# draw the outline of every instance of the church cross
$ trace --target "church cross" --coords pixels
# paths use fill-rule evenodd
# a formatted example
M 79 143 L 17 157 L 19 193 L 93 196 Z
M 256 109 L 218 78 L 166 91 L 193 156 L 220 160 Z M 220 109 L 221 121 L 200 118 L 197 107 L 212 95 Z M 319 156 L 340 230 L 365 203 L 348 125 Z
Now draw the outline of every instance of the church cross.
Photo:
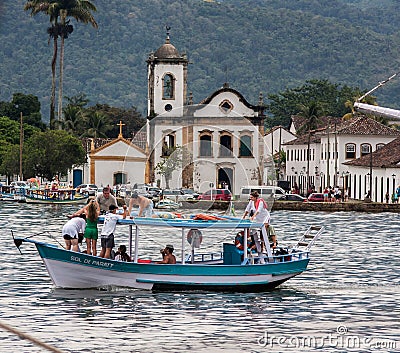
M 123 124 L 121 120 L 120 121 L 117 125 L 120 127 L 119 136 L 118 134 L 119 139 L 121 137 L 123 137 L 122 132 L 122 126 L 126 125 L 127 124 Z

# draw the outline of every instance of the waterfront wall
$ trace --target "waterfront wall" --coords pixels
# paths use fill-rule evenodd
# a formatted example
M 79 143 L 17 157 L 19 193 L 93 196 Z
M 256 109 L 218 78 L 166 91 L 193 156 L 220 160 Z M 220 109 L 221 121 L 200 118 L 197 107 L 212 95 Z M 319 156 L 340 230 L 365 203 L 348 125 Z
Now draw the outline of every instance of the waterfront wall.
M 371 212 L 375 213 L 382 212 L 389 212 L 400 213 L 400 204 L 393 204 L 369 202 L 352 201 L 336 203 L 322 202 L 302 202 L 280 201 L 276 201 L 272 204 L 272 210 L 314 211 L 339 212 L 339 211 L 350 212 Z M 226 210 L 230 207 L 230 203 L 225 201 L 217 201 L 213 203 L 209 201 L 201 201 L 188 202 L 184 202 L 181 208 L 188 209 L 215 210 Z M 237 215 L 241 215 L 243 213 L 248 201 L 233 201 L 232 203 Z M 271 206 L 268 202 L 270 209 Z

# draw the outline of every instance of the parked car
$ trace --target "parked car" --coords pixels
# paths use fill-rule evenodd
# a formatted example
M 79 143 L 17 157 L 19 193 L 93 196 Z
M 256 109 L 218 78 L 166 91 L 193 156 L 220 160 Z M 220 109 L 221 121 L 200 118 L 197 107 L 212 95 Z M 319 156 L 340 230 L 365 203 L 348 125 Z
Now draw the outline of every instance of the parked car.
M 282 200 L 298 202 L 303 202 L 307 200 L 308 199 L 302 196 L 297 194 L 286 194 L 284 199 Z
M 230 191 L 226 189 L 211 189 L 213 190 L 209 190 L 204 193 L 200 195 L 199 194 L 198 200 L 212 200 L 231 201 L 232 195 Z
M 324 202 L 324 194 L 322 193 L 312 193 L 308 196 L 307 201 L 314 202 Z
M 170 199 L 176 202 L 180 201 L 184 201 L 193 200 L 195 199 L 193 195 L 194 194 L 189 194 L 180 189 L 164 189 L 163 191 L 162 189 L 161 195 L 162 199 Z
M 181 188 L 183 189 L 180 189 L 183 193 L 188 195 L 192 195 L 194 199 L 197 199 L 199 196 L 199 194 L 194 191 L 194 190 L 186 188 Z
M 94 184 L 82 184 L 76 187 L 78 188 L 75 189 L 79 190 L 79 192 L 83 194 L 87 194 L 91 196 L 92 196 L 96 195 L 98 191 L 98 187 Z

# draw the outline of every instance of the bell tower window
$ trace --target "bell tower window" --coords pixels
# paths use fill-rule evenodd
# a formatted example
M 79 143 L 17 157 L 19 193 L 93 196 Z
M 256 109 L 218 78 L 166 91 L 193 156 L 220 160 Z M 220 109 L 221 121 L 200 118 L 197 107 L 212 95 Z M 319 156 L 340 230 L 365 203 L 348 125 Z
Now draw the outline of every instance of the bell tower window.
M 173 99 L 174 97 L 174 76 L 173 78 L 172 74 L 165 74 L 163 78 L 163 99 Z

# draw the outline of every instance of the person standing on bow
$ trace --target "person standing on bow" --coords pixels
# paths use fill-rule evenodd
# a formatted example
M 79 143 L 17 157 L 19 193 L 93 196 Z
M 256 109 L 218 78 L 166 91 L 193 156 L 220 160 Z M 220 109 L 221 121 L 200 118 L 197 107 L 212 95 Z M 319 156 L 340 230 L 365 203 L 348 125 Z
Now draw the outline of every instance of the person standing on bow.
M 267 204 L 264 199 L 260 198 L 257 191 L 253 191 L 250 195 L 250 200 L 245 210 L 243 217 L 244 220 L 248 214 L 250 216 L 250 220 L 259 223 L 263 223 L 267 232 L 270 245 L 271 249 L 275 248 L 277 245 L 277 241 L 275 232 L 273 227 L 270 223 L 270 215 Z M 259 240 L 255 239 L 257 247 L 257 251 L 260 252 Z

